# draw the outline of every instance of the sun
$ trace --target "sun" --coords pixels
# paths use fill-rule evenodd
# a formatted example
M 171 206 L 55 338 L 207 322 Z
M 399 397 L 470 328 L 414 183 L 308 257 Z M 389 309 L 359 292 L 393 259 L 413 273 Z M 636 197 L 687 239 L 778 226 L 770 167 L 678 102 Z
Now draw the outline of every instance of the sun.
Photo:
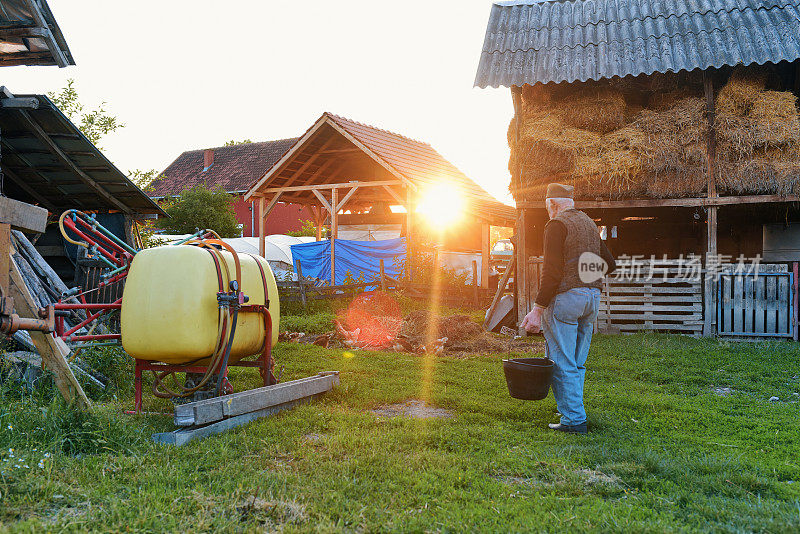
M 429 187 L 422 192 L 416 212 L 424 216 L 428 223 L 435 229 L 443 231 L 458 222 L 464 216 L 464 198 L 461 192 L 450 183 L 440 182 Z

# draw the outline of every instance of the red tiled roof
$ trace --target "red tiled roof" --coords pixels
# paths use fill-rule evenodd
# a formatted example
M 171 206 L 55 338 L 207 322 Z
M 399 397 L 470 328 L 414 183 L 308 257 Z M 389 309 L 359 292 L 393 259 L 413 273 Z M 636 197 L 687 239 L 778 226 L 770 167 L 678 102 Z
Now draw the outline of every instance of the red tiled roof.
M 146 193 L 152 198 L 175 195 L 186 189 L 198 184 L 211 188 L 220 187 L 229 192 L 237 192 L 246 191 L 294 145 L 298 138 L 289 138 L 280 140 L 242 144 L 214 148 L 214 164 L 204 172 L 204 149 L 185 151 L 162 172 L 162 176 L 155 180 Z
M 502 205 L 499 201 L 452 164 L 427 143 L 409 138 L 392 132 L 329 113 L 325 113 L 330 119 L 345 130 L 399 173 L 415 184 L 431 185 L 444 180 L 449 181 L 467 193 L 475 195 L 485 201 Z

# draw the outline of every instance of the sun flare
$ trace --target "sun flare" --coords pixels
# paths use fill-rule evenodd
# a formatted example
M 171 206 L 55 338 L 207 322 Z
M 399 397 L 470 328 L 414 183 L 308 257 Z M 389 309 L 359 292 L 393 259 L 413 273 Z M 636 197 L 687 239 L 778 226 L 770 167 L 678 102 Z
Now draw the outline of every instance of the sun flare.
M 429 224 L 434 228 L 440 230 L 445 230 L 460 220 L 463 215 L 465 202 L 463 196 L 459 190 L 451 184 L 445 183 L 438 183 L 428 188 L 422 195 L 416 211 L 425 217 Z

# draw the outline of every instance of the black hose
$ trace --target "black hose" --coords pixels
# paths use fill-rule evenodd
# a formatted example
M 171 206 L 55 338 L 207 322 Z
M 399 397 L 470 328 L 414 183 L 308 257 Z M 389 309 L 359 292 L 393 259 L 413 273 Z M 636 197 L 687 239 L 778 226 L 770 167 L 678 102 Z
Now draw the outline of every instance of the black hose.
M 234 338 L 238 316 L 238 305 L 234 309 L 232 317 L 231 331 L 223 359 L 219 369 L 219 374 L 215 391 L 215 397 L 220 396 L 223 382 L 225 378 L 225 370 L 226 370 Z

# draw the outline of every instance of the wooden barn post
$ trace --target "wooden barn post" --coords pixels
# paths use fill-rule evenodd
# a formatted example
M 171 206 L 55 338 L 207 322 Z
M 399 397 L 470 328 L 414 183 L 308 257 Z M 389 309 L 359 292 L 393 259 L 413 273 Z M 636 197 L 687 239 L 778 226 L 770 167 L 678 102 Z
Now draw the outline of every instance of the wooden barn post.
M 703 337 L 709 337 L 715 335 L 716 331 L 715 278 L 708 270 L 709 264 L 709 258 L 714 258 L 712 265 L 718 265 L 716 258 L 718 252 L 717 245 L 718 207 L 710 204 L 707 208 L 707 226 L 706 230 L 707 244 L 705 267 L 707 268 L 704 279 L 704 310 Z M 707 198 L 717 198 L 715 176 L 716 168 L 715 112 L 713 79 L 710 72 L 706 69 L 703 73 L 704 90 L 706 99 L 706 112 L 708 124 L 707 137 Z
M 525 208 L 517 210 L 517 217 L 514 247 L 517 268 L 514 276 L 516 292 L 517 316 L 517 323 L 520 335 L 527 335 L 526 331 L 521 327 L 524 317 L 528 314 L 530 303 L 530 296 L 528 292 L 528 256 L 526 247 Z M 511 89 L 513 105 L 515 113 L 515 146 L 519 144 L 522 108 L 522 87 L 512 85 Z M 522 170 L 521 166 L 514 165 L 512 175 L 512 184 L 515 196 L 523 201 L 528 200 L 524 195 L 521 185 L 522 179 Z
M 491 242 L 490 244 L 491 235 L 489 223 L 481 223 L 481 256 L 482 260 L 480 278 L 480 287 L 487 289 L 489 288 L 490 265 L 490 250 Z

